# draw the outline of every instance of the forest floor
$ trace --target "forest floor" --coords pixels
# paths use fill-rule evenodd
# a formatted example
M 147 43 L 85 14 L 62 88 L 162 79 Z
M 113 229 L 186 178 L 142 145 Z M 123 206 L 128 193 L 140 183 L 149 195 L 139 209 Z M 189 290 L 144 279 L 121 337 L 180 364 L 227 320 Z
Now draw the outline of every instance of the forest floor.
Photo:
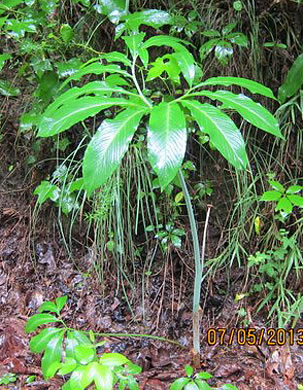
M 0 389 L 60 389 L 63 383 L 63 379 L 57 378 L 44 382 L 40 367 L 40 356 L 29 352 L 29 335 L 25 333 L 24 326 L 28 318 L 34 314 L 43 301 L 54 299 L 59 296 L 68 295 L 68 305 L 64 312 L 64 317 L 69 326 L 78 329 L 87 330 L 91 329 L 96 332 L 150 334 L 165 337 L 178 342 L 180 346 L 145 337 L 131 338 L 105 337 L 106 342 L 105 347 L 108 351 L 123 353 L 144 369 L 139 376 L 140 389 L 168 389 L 172 381 L 184 374 L 184 364 L 191 364 L 191 303 L 190 292 L 183 289 L 177 299 L 171 298 L 171 281 L 166 280 L 168 272 L 162 269 L 158 276 L 150 279 L 149 289 L 151 293 L 145 300 L 146 315 L 143 319 L 140 292 L 142 286 L 138 286 L 138 302 L 131 302 L 135 308 L 135 320 L 130 313 L 125 302 L 113 288 L 113 279 L 109 276 L 102 286 L 91 267 L 91 256 L 80 253 L 75 261 L 66 258 L 58 239 L 48 234 L 46 228 L 42 228 L 35 235 L 34 247 L 30 247 L 32 207 L 23 190 L 18 184 L 21 177 L 16 167 L 15 175 L 4 176 L 1 171 L 0 224 L 0 377 L 8 372 L 17 374 L 17 382 L 0 387 Z M 221 346 L 218 340 L 215 345 L 207 345 L 207 330 L 212 327 L 217 328 L 226 328 L 229 334 L 236 323 L 236 305 L 232 293 L 222 299 L 209 292 L 202 321 L 201 360 L 201 370 L 209 372 L 214 375 L 215 380 L 210 380 L 210 384 L 218 387 L 224 383 L 232 383 L 242 390 L 283 390 L 295 390 L 303 378 L 303 350 L 296 342 L 291 347 L 287 341 L 284 345 L 269 345 L 269 338 L 260 345 L 241 345 L 235 340 L 229 345 L 227 336 Z M 258 322 L 250 322 L 248 327 L 259 329 L 266 327 L 261 318 Z M 35 381 L 26 385 L 26 378 L 30 375 L 35 375 Z M 300 320 L 295 329 L 303 328 L 303 324 Z M 152 291 L 159 291 L 160 284 L 162 293 L 157 296 Z M 218 279 L 212 283 L 224 283 Z M 255 308 L 246 308 L 248 313 Z M 6 158 L 2 154 L 1 159 L 5 162 Z

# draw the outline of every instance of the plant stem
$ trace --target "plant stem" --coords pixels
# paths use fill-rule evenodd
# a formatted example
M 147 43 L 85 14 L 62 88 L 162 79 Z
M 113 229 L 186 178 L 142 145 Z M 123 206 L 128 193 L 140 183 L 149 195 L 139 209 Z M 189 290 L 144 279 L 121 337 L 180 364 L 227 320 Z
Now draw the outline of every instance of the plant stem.
M 129 13 L 129 0 L 126 0 L 125 3 L 125 12 L 126 14 Z
M 208 207 L 207 212 L 204 229 L 203 236 L 202 246 L 201 263 L 201 280 L 202 282 L 202 278 L 204 266 L 205 253 L 206 245 L 206 236 L 209 220 L 211 208 L 213 207 L 212 205 L 208 204 L 207 207 Z
M 183 175 L 181 169 L 178 172 L 178 174 L 185 200 L 190 223 L 194 249 L 195 271 L 194 289 L 193 304 L 193 340 L 194 362 L 195 367 L 200 361 L 200 312 L 201 314 L 200 301 L 201 286 L 202 276 L 202 266 L 200 256 L 199 240 L 198 236 L 196 223 L 193 211 L 190 195 Z
M 137 90 L 142 100 L 150 107 L 152 107 L 152 105 L 143 94 L 141 89 L 138 83 L 135 72 L 135 64 L 137 57 L 138 56 L 134 56 L 133 58 L 132 67 L 132 78 L 136 87 Z

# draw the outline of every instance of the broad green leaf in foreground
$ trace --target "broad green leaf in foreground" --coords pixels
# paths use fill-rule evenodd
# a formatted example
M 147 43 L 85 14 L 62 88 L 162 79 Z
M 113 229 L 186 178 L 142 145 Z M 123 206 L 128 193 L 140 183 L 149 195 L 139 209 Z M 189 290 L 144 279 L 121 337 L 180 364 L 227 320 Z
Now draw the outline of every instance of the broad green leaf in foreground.
M 157 173 L 162 190 L 174 179 L 182 163 L 184 157 L 186 146 L 187 135 L 185 118 L 183 112 L 177 103 L 169 103 L 163 102 L 154 107 L 150 117 L 148 135 L 148 146 L 149 160 L 156 173 Z
M 229 108 L 236 110 L 245 120 L 249 122 L 253 125 L 278 137 L 283 138 L 283 137 L 280 131 L 278 122 L 274 116 L 266 109 L 261 105 L 255 102 L 248 97 L 242 94 L 237 95 L 227 91 L 220 90 L 215 92 L 205 91 L 201 91 L 199 94 L 206 96 L 212 99 L 220 100 L 223 104 L 222 109 Z
M 47 379 L 53 376 L 54 374 L 51 369 L 51 365 L 57 362 L 58 364 L 61 360 L 62 354 L 62 343 L 65 330 L 63 329 L 62 328 L 61 332 L 54 336 L 49 342 L 46 346 L 44 354 L 41 363 L 42 370 L 44 378 Z
M 190 382 L 186 387 L 185 389 L 188 390 L 211 390 L 210 386 L 205 382 L 201 382 L 200 381 L 199 386 L 195 383 L 194 382 Z
M 108 179 L 118 166 L 122 158 L 126 152 L 139 123 L 142 117 L 147 111 L 146 109 L 127 109 L 118 114 L 114 119 L 110 119 L 103 121 L 98 130 L 90 142 L 85 152 L 83 164 L 83 174 L 85 187 L 90 195 L 96 188 L 98 188 Z
M 248 160 L 245 148 L 245 144 L 241 133 L 232 120 L 224 113 L 219 109 L 209 104 L 202 104 L 197 101 L 183 100 L 182 105 L 190 110 L 193 117 L 201 129 L 201 131 L 209 135 L 212 143 L 231 165 L 238 169 L 242 169 L 246 167 L 248 163 Z
M 276 99 L 273 94 L 270 88 L 266 87 L 263 85 L 255 81 L 244 78 L 238 77 L 232 77 L 226 76 L 228 77 L 214 77 L 210 78 L 203 82 L 195 86 L 194 89 L 206 86 L 219 85 L 228 86 L 232 85 L 236 85 L 247 89 L 251 92 L 255 94 L 259 94 L 274 99 Z

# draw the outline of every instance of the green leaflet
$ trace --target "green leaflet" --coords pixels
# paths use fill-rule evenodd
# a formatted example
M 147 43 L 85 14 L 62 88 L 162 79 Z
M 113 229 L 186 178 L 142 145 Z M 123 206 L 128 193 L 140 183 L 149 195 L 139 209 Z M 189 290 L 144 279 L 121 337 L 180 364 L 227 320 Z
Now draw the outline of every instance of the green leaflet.
M 94 381 L 97 390 L 112 390 L 114 382 L 114 377 L 112 372 L 110 368 L 102 365 L 96 362 L 92 362 L 86 366 L 78 366 L 76 370 L 74 370 L 69 380 L 62 388 L 62 390 L 81 390 L 86 388 Z
M 3 53 L 5 54 L 0 54 L 0 71 L 1 71 L 6 61 L 11 58 L 11 55 L 7 53 Z M 1 25 L 0 27 L 1 29 Z
M 131 77 L 130 76 L 128 72 L 121 69 L 118 65 L 114 64 L 104 65 L 98 62 L 94 62 L 87 65 L 76 71 L 68 78 L 64 81 L 60 87 L 60 89 L 63 89 L 70 81 L 75 80 L 80 80 L 84 75 L 91 74 L 95 74 L 97 75 L 105 73 L 114 73 L 123 75 L 127 77 Z
M 226 65 L 228 62 L 233 53 L 233 49 L 231 43 L 227 41 L 223 40 L 219 40 L 215 47 L 215 57 L 224 65 Z
M 75 370 L 78 364 L 75 359 L 71 358 L 65 358 L 64 363 L 62 363 L 61 367 L 58 372 L 58 375 L 62 375 L 63 376 L 70 373 Z
M 181 104 L 190 110 L 193 117 L 200 127 L 202 131 L 210 136 L 211 141 L 221 154 L 225 157 L 228 162 L 238 169 L 242 169 L 246 167 L 248 163 L 248 159 L 246 153 L 244 140 L 239 130 L 231 119 L 219 109 L 209 104 L 201 104 L 200 102 L 187 100 L 183 100 Z
M 52 115 L 48 116 L 47 109 L 39 124 L 38 136 L 43 137 L 47 137 L 55 135 L 64 131 L 80 121 L 84 120 L 89 117 L 97 114 L 98 112 L 114 105 L 123 106 L 137 107 L 138 105 L 122 98 L 104 98 L 103 100 L 99 97 L 83 97 L 76 100 L 67 102 L 68 104 L 62 106 L 53 113 Z
M 41 364 L 43 375 L 45 379 L 48 379 L 54 375 L 54 373 L 51 369 L 51 365 L 54 365 L 54 363 L 60 363 L 62 355 L 62 343 L 65 331 L 61 329 L 59 333 L 51 339 L 47 345 L 46 345 L 44 354 L 42 359 Z
M 129 36 L 122 37 L 130 51 L 132 56 L 135 57 L 137 54 L 144 38 L 145 34 L 146 33 L 137 33 Z
M 238 32 L 233 33 L 229 34 L 224 38 L 231 40 L 229 41 L 231 42 L 238 45 L 238 46 L 247 47 L 248 47 L 248 40 L 246 35 L 242 33 Z
M 58 322 L 58 318 L 50 314 L 46 313 L 40 313 L 42 314 L 37 314 L 31 317 L 27 322 L 25 327 L 25 331 L 28 333 L 35 331 L 40 325 L 44 325 L 45 324 Z
M 155 78 L 161 76 L 163 72 L 166 72 L 168 76 L 172 81 L 173 82 L 177 84 L 180 82 L 179 77 L 179 75 L 181 71 L 175 58 L 173 57 L 178 53 L 172 54 L 174 55 L 168 54 L 157 58 L 155 62 L 151 64 L 153 65 L 149 70 L 146 80 L 147 81 L 153 80 Z
M 41 313 L 47 311 L 45 312 L 50 312 L 59 314 L 60 310 L 59 311 L 57 305 L 53 302 L 45 302 L 39 307 L 38 312 L 40 312 Z
M 269 180 L 268 182 L 271 186 L 272 187 L 276 190 L 281 192 L 282 193 L 286 192 L 285 191 L 285 189 L 283 185 L 277 181 L 275 180 Z
M 188 42 L 169 36 L 156 36 L 149 39 L 142 44 L 141 49 L 142 50 L 146 49 L 152 46 L 168 46 L 172 47 L 175 51 L 174 57 L 178 63 L 179 66 L 184 76 L 190 87 L 192 86 L 195 75 L 195 62 L 194 58 L 190 52 L 186 48 L 183 44 L 188 44 Z
M 177 103 L 169 103 L 163 102 L 154 107 L 150 116 L 148 134 L 148 146 L 149 160 L 159 179 L 162 191 L 174 178 L 182 163 L 185 153 L 187 137 L 185 117 L 181 109 Z
M 39 334 L 31 338 L 30 343 L 30 349 L 32 352 L 39 353 L 43 352 L 43 351 L 48 343 L 56 334 L 61 332 L 61 328 L 47 328 L 42 330 Z
M 276 211 L 282 211 L 288 214 L 292 212 L 292 208 L 293 208 L 291 201 L 287 198 L 286 197 L 282 197 L 279 201 L 276 207 L 275 208 Z
M 301 207 L 303 207 L 303 197 L 298 195 L 288 195 L 287 197 L 291 202 L 293 204 L 296 206 Z
M 292 65 L 283 84 L 280 87 L 278 92 L 278 96 L 280 103 L 285 103 L 286 99 L 295 95 L 302 86 L 303 82 L 303 53 L 296 58 L 296 59 Z
M 255 102 L 248 97 L 242 94 L 236 95 L 231 92 L 227 91 L 220 90 L 215 92 L 206 91 L 202 91 L 197 94 L 198 95 L 206 96 L 214 100 L 219 100 L 224 104 L 219 108 L 231 108 L 237 111 L 245 120 L 249 122 L 253 125 L 261 129 L 278 137 L 283 138 L 279 128 L 279 124 L 275 117 L 266 109 L 261 105 Z
M 7 80 L 0 80 L 0 95 L 8 96 L 15 97 L 13 96 L 18 96 L 21 92 L 19 88 L 15 87 Z
M 104 96 L 113 93 L 123 94 L 131 96 L 138 96 L 136 93 L 130 92 L 123 88 L 119 86 L 113 85 L 106 81 L 93 81 L 88 83 L 81 87 L 74 87 L 68 90 L 62 94 L 51 104 L 47 108 L 43 115 L 47 117 L 51 116 L 64 104 L 70 105 L 77 101 L 79 97 L 86 95 Z
M 247 89 L 251 92 L 255 94 L 260 94 L 276 100 L 270 88 L 266 87 L 263 85 L 257 82 L 245 78 L 237 77 L 213 77 L 195 86 L 194 89 L 206 86 L 215 85 L 225 85 L 223 86 L 237 85 Z
M 260 201 L 276 201 L 280 199 L 282 195 L 282 193 L 275 190 L 271 191 L 268 191 L 264 192 L 261 198 L 260 197 Z
M 132 32 L 138 32 L 138 27 L 142 24 L 150 26 L 154 28 L 158 28 L 166 24 L 171 24 L 173 19 L 171 17 L 168 12 L 155 9 L 149 9 L 141 11 L 127 14 L 121 18 L 122 23 L 116 27 L 116 32 L 115 39 L 118 39 L 126 30 L 130 30 Z
M 67 332 L 66 345 L 66 357 L 69 358 L 75 359 L 76 353 L 76 347 L 82 345 L 87 345 L 92 346 L 92 344 L 88 337 L 87 338 L 86 334 L 80 331 L 72 330 L 74 331 L 69 331 Z
M 149 110 L 141 107 L 141 109 L 134 109 L 128 108 L 117 115 L 114 119 L 110 119 L 103 121 L 98 130 L 90 142 L 85 152 L 83 164 L 83 174 L 85 187 L 90 195 L 95 189 L 100 187 L 110 176 L 118 166 L 122 158 L 126 152 L 139 123 L 143 115 Z
M 303 186 L 295 185 L 293 185 L 289 187 L 286 192 L 288 194 L 295 194 L 301 191 L 302 189 L 303 191 Z
M 5 12 L 5 11 L 10 10 L 20 4 L 24 2 L 24 0 L 2 0 L 0 6 L 0 15 Z
M 149 9 L 142 11 L 133 13 L 122 17 L 121 20 L 125 21 L 125 29 L 127 28 L 131 30 L 136 31 L 141 24 L 150 26 L 154 28 L 158 28 L 166 24 L 170 24 L 172 20 L 171 16 L 168 12 L 155 9 Z
M 94 6 L 94 8 L 97 12 L 107 16 L 112 23 L 118 23 L 120 19 L 128 10 L 126 9 L 125 0 L 98 0 L 98 1 Z
M 114 367 L 123 365 L 127 363 L 130 363 L 130 360 L 128 359 L 123 355 L 119 353 L 103 353 L 100 359 L 100 363 L 103 365 L 111 367 Z
M 66 296 L 57 297 L 55 302 L 56 302 L 57 307 L 59 312 L 62 310 L 66 303 L 68 298 L 68 296 L 64 295 Z
M 112 371 L 109 367 L 95 363 L 90 364 L 95 366 L 93 367 L 94 373 L 94 380 L 96 387 L 97 390 L 112 390 L 114 380 Z
M 109 62 L 120 62 L 129 67 L 131 67 L 131 62 L 126 55 L 120 52 L 114 51 L 104 54 L 101 55 L 100 58 L 104 58 L 105 59 Z
M 191 380 L 190 378 L 182 377 L 184 378 L 179 378 L 173 382 L 174 383 L 170 386 L 170 390 L 180 390 L 184 389 L 184 388 Z
M 85 386 L 87 382 L 87 378 L 85 378 L 86 380 L 83 380 L 83 377 L 87 368 L 86 366 L 78 366 L 72 373 L 72 374 L 69 380 L 62 386 L 62 390 L 81 390 L 85 389 L 86 386 Z
M 93 361 L 94 360 L 96 356 L 95 352 L 95 348 L 91 345 L 78 345 L 75 349 L 75 357 L 76 359 L 79 363 L 84 365 L 89 363 Z

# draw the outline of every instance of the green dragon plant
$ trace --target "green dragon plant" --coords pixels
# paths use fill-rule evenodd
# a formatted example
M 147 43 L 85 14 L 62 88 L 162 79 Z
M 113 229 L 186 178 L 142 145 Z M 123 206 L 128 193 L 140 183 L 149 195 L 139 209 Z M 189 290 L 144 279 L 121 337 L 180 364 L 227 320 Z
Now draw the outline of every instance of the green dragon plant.
M 203 268 L 203 256 L 201 261 L 197 230 L 189 193 L 180 168 L 185 154 L 189 129 L 194 121 L 202 132 L 209 136 L 210 141 L 229 163 L 237 169 L 243 169 L 249 164 L 244 140 L 240 131 L 224 110 L 234 110 L 253 125 L 275 136 L 282 138 L 277 121 L 264 107 L 245 95 L 233 93 L 222 89 L 211 91 L 207 88 L 217 86 L 235 86 L 245 88 L 254 94 L 256 93 L 274 99 L 271 89 L 249 79 L 234 77 L 214 77 L 201 82 L 201 70 L 196 64 L 193 56 L 187 47 L 189 43 L 175 37 L 160 35 L 144 40 L 146 34 L 139 31 L 140 22 L 138 17 L 131 33 L 122 37 L 127 49 L 127 54 L 115 51 L 93 58 L 63 82 L 60 88 L 62 92 L 44 112 L 38 125 L 38 137 L 51 137 L 71 128 L 75 124 L 111 108 L 112 118 L 103 120 L 97 131 L 92 137 L 86 149 L 83 160 L 83 183 L 88 196 L 101 187 L 119 166 L 139 125 L 145 123 L 147 130 L 147 139 L 148 161 L 157 175 L 163 191 L 178 173 L 189 215 L 193 239 L 195 263 L 195 275 L 193 304 L 194 350 L 196 358 L 200 353 L 200 335 L 199 331 L 200 309 L 200 296 Z M 159 78 L 167 88 L 167 93 L 162 94 L 160 103 L 159 95 L 148 89 L 148 84 L 153 85 L 155 78 Z M 155 46 L 163 51 L 168 47 L 171 51 L 151 63 L 149 49 Z M 89 75 L 100 75 L 103 79 L 90 81 L 81 86 L 68 87 L 83 78 L 87 79 Z M 186 81 L 188 88 L 181 96 L 175 97 L 175 88 Z M 214 106 L 208 100 L 219 101 Z

